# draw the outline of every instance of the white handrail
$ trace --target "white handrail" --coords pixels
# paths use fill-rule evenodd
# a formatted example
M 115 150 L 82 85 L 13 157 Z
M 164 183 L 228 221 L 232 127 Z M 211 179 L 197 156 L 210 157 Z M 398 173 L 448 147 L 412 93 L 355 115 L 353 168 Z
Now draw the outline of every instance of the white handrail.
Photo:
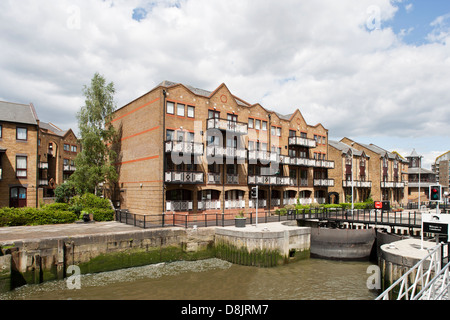
M 428 286 L 432 274 L 437 275 L 441 270 L 441 251 L 442 243 L 432 248 L 428 249 L 429 253 L 400 278 L 375 299 L 378 300 L 390 300 L 390 295 L 397 286 L 401 286 L 400 287 L 396 300 L 400 300 L 404 298 L 408 300 L 415 298 L 418 294 L 416 292 L 419 282 L 422 289 Z M 413 282 L 408 285 L 410 275 L 414 272 L 417 272 Z M 424 268 L 426 262 L 428 262 L 428 269 Z

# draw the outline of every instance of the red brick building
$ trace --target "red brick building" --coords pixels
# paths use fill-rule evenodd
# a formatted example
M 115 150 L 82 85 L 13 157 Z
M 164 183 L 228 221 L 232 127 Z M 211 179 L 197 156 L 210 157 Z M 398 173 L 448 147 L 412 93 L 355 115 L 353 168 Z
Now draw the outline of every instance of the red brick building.
M 321 124 L 308 125 L 298 109 L 287 116 L 265 108 L 259 104 L 251 104 L 232 94 L 224 83 L 212 92 L 179 83 L 164 81 L 152 90 L 116 111 L 112 121 L 119 133 L 119 143 L 114 146 L 119 156 L 117 164 L 119 181 L 112 200 L 123 209 L 142 214 L 159 214 L 163 212 L 182 212 L 186 213 L 248 211 L 256 206 L 256 201 L 249 196 L 252 187 L 259 186 L 258 206 L 267 211 L 299 202 L 305 204 L 326 201 L 328 187 L 333 185 L 334 181 L 328 178 L 328 170 L 334 167 L 327 154 L 328 132 Z

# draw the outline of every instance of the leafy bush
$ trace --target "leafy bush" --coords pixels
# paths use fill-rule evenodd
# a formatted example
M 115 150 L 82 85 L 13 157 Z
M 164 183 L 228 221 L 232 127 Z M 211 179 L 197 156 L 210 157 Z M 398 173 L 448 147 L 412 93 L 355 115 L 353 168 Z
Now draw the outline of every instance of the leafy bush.
M 70 199 L 69 204 L 72 206 L 80 206 L 84 208 L 84 209 L 88 208 L 107 209 L 111 209 L 111 206 L 109 200 L 107 199 L 102 198 L 90 193 L 86 193 L 81 196 L 75 196 Z
M 11 226 L 37 225 L 60 224 L 72 223 L 77 220 L 77 216 L 73 212 L 61 210 L 57 210 L 53 208 L 49 208 L 45 207 L 40 209 L 32 208 L 0 208 L 0 227 Z
M 94 195 L 94 194 L 87 193 L 80 196 L 76 196 L 72 198 L 69 202 L 70 207 L 68 208 L 71 210 L 78 216 L 80 215 L 82 211 L 93 214 L 93 219 L 96 221 L 109 221 L 114 220 L 114 211 L 111 207 L 109 200 Z

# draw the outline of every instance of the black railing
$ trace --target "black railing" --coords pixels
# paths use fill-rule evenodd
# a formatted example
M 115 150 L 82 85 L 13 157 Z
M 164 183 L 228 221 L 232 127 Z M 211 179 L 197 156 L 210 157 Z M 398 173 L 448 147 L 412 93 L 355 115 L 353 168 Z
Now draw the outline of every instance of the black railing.
M 344 209 L 311 208 L 307 209 L 283 210 L 281 214 L 258 209 L 258 218 L 255 209 L 244 214 L 250 224 L 256 224 L 256 217 L 260 223 L 278 222 L 292 220 L 302 220 L 313 219 L 324 220 L 332 222 L 337 222 L 356 223 L 368 225 L 374 225 L 393 226 L 413 228 L 421 228 L 421 212 L 404 212 L 400 211 L 390 212 L 371 209 Z M 229 226 L 234 225 L 234 220 L 236 213 L 211 213 L 197 214 L 169 213 L 154 215 L 137 214 L 131 213 L 125 210 L 116 210 L 115 220 L 119 222 L 143 228 L 183 227 L 186 228 L 195 226 L 200 227 Z

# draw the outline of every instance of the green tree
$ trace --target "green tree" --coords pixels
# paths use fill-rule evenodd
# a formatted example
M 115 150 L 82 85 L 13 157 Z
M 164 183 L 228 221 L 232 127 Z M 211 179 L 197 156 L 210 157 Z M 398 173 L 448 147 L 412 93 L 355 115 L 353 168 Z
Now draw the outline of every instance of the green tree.
M 74 182 L 77 193 L 81 194 L 88 193 L 98 194 L 100 185 L 106 183 L 114 183 L 118 176 L 114 164 L 118 155 L 108 146 L 111 146 L 116 135 L 115 129 L 111 124 L 112 115 L 116 108 L 114 98 L 115 88 L 112 82 L 107 84 L 104 77 L 97 73 L 92 78 L 90 87 L 84 86 L 83 92 L 85 96 L 85 104 L 77 115 L 81 143 L 82 149 L 75 160 L 77 170 L 73 174 L 70 179 Z

